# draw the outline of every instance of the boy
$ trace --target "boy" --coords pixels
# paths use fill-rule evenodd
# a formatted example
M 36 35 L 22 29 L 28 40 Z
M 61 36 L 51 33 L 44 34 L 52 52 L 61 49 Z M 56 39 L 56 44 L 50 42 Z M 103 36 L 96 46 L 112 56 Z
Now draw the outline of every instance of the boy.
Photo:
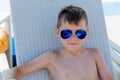
M 99 78 L 100 76 L 102 80 L 113 80 L 112 76 L 107 67 L 101 53 L 98 49 L 92 48 L 83 48 L 82 46 L 87 35 L 89 31 L 88 27 L 87 26 L 88 22 L 87 20 L 87 16 L 85 12 L 82 8 L 74 6 L 67 6 L 61 11 L 58 17 L 58 19 L 57 26 L 55 30 L 56 34 L 61 41 L 62 45 L 63 43 L 63 48 L 59 50 L 55 51 L 48 51 L 29 62 L 13 68 L 10 71 L 7 77 L 7 80 L 14 78 L 18 80 L 20 79 L 20 77 L 24 76 L 30 73 L 34 72 L 43 68 L 47 68 L 50 73 L 52 80 L 99 80 Z

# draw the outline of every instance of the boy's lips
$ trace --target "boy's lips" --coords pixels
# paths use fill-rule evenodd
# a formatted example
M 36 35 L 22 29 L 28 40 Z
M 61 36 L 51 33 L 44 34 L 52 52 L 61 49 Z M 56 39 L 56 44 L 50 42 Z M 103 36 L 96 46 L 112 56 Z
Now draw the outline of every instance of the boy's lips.
M 78 45 L 78 43 L 68 43 L 66 44 L 73 45 Z

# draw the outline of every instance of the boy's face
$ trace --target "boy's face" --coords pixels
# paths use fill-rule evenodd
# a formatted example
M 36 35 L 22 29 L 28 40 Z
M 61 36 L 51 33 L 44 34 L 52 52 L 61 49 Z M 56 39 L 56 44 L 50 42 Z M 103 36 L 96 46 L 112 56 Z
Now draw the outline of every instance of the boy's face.
M 81 30 L 81 29 L 86 31 L 86 33 L 87 35 L 89 30 L 88 27 L 86 25 L 86 21 L 84 20 L 80 20 L 79 24 L 78 25 L 72 24 L 67 23 L 69 22 L 62 22 L 62 25 L 58 28 L 55 29 L 56 33 L 58 37 L 61 41 L 63 46 L 67 49 L 72 51 L 79 50 L 82 46 L 86 37 L 88 36 L 86 35 L 87 36 L 83 39 L 81 39 L 76 36 L 76 30 Z M 66 39 L 62 38 L 61 34 L 61 30 L 62 32 L 64 30 L 68 30 L 72 31 L 72 35 Z

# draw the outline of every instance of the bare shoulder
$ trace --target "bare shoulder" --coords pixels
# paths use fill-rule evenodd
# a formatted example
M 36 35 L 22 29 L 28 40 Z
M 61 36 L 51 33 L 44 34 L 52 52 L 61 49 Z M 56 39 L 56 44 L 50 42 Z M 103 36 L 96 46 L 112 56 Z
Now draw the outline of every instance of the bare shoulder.
M 51 57 L 55 57 L 57 52 L 58 51 L 52 50 L 50 51 L 46 51 L 44 54 L 47 56 Z
M 54 52 L 55 51 L 47 51 L 43 53 L 39 56 L 44 56 L 48 58 L 48 57 L 52 57 Z
M 44 55 L 45 58 L 49 59 L 49 61 L 51 61 L 55 59 L 57 55 L 57 51 L 52 50 L 50 51 L 45 52 L 41 55 Z
M 86 48 L 87 51 L 92 55 L 92 54 L 96 54 L 96 55 L 101 53 L 101 51 L 99 49 L 95 48 Z
M 98 49 L 96 48 L 87 48 L 87 52 L 89 56 L 95 59 L 98 59 L 98 57 L 101 58 L 103 58 L 102 52 Z

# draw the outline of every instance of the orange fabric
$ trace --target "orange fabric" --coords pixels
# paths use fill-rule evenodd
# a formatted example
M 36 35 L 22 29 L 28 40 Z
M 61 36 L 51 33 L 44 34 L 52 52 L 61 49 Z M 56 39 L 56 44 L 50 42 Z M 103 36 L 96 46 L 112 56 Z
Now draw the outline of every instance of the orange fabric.
M 4 30 L 0 29 L 0 53 L 4 53 L 7 49 L 8 51 L 9 45 L 9 40 L 8 35 Z

